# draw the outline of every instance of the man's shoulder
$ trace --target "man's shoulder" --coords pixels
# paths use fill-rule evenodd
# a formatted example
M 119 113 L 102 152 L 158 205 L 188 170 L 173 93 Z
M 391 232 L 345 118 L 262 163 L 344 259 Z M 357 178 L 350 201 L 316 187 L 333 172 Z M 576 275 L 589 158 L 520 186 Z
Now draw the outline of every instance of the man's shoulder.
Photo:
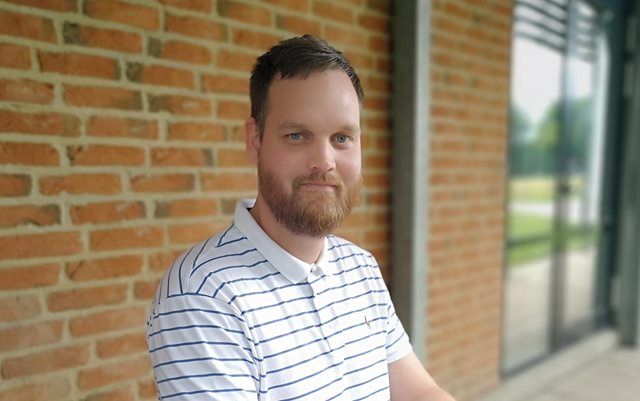
M 195 245 L 176 258 L 167 272 L 164 280 L 168 282 L 174 293 L 200 293 L 205 282 L 224 281 L 235 275 L 243 267 L 254 266 L 263 262 L 263 258 L 257 251 L 255 247 L 235 225 L 231 225 L 226 230 Z

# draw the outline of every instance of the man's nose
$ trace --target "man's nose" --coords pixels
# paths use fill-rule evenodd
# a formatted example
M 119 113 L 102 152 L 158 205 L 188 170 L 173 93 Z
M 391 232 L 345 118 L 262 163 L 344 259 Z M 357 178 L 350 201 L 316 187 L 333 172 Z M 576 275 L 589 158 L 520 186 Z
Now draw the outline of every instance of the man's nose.
M 309 170 L 316 172 L 325 172 L 333 170 L 335 167 L 335 159 L 334 150 L 330 143 L 326 143 L 322 142 L 317 144 L 310 149 L 309 159 Z

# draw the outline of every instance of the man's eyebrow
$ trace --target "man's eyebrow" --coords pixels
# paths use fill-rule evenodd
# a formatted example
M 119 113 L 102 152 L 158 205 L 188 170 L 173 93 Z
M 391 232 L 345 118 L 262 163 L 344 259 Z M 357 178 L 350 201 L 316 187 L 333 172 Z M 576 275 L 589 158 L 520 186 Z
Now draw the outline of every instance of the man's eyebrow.
M 308 126 L 303 123 L 292 121 L 285 121 L 278 126 L 278 129 L 294 129 L 307 131 L 311 131 Z M 355 133 L 359 133 L 361 130 L 358 125 L 346 124 L 339 127 L 337 131 L 338 132 Z
M 287 129 L 285 128 L 292 129 L 300 129 L 307 130 L 307 126 L 305 124 L 292 121 L 285 121 L 279 125 L 278 128 L 281 129 Z

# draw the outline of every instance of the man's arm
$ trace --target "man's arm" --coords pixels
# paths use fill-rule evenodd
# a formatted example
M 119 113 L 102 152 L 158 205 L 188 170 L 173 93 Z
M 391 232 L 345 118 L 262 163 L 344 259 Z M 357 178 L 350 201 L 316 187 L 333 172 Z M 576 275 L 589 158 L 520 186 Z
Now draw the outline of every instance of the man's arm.
M 456 401 L 447 392 L 440 388 L 434 380 L 424 368 L 416 356 L 412 351 L 410 354 L 388 365 L 389 369 L 389 374 L 391 401 Z

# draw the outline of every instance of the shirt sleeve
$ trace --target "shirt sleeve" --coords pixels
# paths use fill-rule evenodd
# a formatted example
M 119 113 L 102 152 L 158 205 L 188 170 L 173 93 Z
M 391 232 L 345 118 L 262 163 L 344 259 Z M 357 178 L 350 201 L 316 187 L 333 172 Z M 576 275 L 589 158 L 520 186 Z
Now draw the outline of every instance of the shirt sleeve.
M 168 399 L 173 401 L 258 400 L 259 375 L 252 341 L 245 323 L 241 317 L 225 303 L 209 297 L 191 294 L 186 294 L 163 299 L 161 304 L 156 304 L 148 323 L 147 340 L 157 386 L 159 399 Z
M 386 309 L 387 313 L 386 328 L 386 339 L 387 363 L 391 363 L 396 361 L 409 354 L 412 350 L 412 346 L 401 322 L 396 314 L 395 309 L 389 294 L 385 287 L 384 295 L 387 306 Z

